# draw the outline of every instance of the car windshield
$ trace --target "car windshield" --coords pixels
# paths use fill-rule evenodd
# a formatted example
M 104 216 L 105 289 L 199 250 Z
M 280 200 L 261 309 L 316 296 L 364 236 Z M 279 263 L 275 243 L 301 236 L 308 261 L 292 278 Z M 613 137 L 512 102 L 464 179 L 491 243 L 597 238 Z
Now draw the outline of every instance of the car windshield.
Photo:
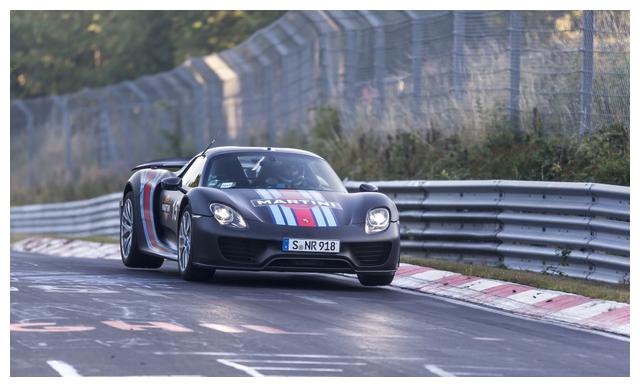
M 215 157 L 210 161 L 206 171 L 206 177 L 203 186 L 224 189 L 242 188 L 265 189 L 295 189 L 324 191 L 347 192 L 339 178 L 325 160 L 317 157 L 289 153 L 257 152 L 255 153 L 228 154 Z

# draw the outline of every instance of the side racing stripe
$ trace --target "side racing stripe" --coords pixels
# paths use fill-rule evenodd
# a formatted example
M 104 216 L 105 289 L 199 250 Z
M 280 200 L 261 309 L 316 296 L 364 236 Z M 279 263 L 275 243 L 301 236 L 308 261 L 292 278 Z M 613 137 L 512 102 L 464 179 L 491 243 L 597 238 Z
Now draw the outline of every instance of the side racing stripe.
M 156 233 L 153 209 L 153 195 L 157 184 L 161 176 L 159 173 L 151 172 L 144 172 L 141 176 L 140 180 L 141 184 L 140 191 L 140 198 L 141 218 L 143 225 L 143 230 L 147 244 L 151 250 L 162 253 L 170 253 L 175 254 L 177 250 L 168 245 L 158 238 Z

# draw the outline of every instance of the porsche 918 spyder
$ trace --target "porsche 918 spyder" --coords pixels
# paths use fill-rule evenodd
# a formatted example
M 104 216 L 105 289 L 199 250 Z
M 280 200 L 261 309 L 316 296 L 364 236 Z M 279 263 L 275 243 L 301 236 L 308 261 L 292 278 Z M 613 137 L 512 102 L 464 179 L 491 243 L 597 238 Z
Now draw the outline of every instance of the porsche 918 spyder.
M 206 281 L 219 269 L 239 270 L 344 273 L 356 273 L 362 285 L 379 286 L 391 283 L 399 263 L 399 215 L 394 203 L 374 186 L 363 183 L 358 193 L 348 193 L 340 179 L 324 159 L 310 152 L 294 149 L 246 147 L 211 147 L 189 159 L 164 159 L 141 164 L 133 169 L 134 173 L 126 184 L 120 204 L 120 247 L 123 264 L 128 267 L 159 268 L 165 259 L 177 261 L 182 279 Z

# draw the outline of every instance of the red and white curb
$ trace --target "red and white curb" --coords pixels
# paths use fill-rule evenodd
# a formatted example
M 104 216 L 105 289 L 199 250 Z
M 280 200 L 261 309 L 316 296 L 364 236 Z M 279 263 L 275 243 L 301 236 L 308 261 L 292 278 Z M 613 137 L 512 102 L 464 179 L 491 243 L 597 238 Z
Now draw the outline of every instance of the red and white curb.
M 585 328 L 630 336 L 630 304 L 590 298 L 574 294 L 537 288 L 519 284 L 464 275 L 453 272 L 437 270 L 425 267 L 402 263 L 391 285 L 397 287 L 460 300 L 518 314 L 545 320 L 566 323 Z
M 464 275 L 457 273 L 408 264 L 401 264 L 391 285 L 395 287 L 456 299 L 538 319 L 570 324 L 579 327 L 630 336 L 630 305 L 625 303 L 595 299 L 569 293 L 535 288 L 519 284 Z M 68 257 L 76 257 L 120 260 L 119 246 L 115 244 L 51 238 L 30 238 L 16 242 L 11 246 L 14 251 L 29 252 Z

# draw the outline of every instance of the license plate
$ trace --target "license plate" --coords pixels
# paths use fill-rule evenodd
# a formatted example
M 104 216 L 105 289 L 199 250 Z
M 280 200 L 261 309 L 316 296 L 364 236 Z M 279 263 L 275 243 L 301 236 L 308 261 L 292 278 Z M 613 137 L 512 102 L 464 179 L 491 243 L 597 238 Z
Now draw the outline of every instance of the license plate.
M 283 238 L 282 251 L 305 252 L 328 253 L 340 253 L 340 241 L 338 240 L 303 239 L 291 238 Z

